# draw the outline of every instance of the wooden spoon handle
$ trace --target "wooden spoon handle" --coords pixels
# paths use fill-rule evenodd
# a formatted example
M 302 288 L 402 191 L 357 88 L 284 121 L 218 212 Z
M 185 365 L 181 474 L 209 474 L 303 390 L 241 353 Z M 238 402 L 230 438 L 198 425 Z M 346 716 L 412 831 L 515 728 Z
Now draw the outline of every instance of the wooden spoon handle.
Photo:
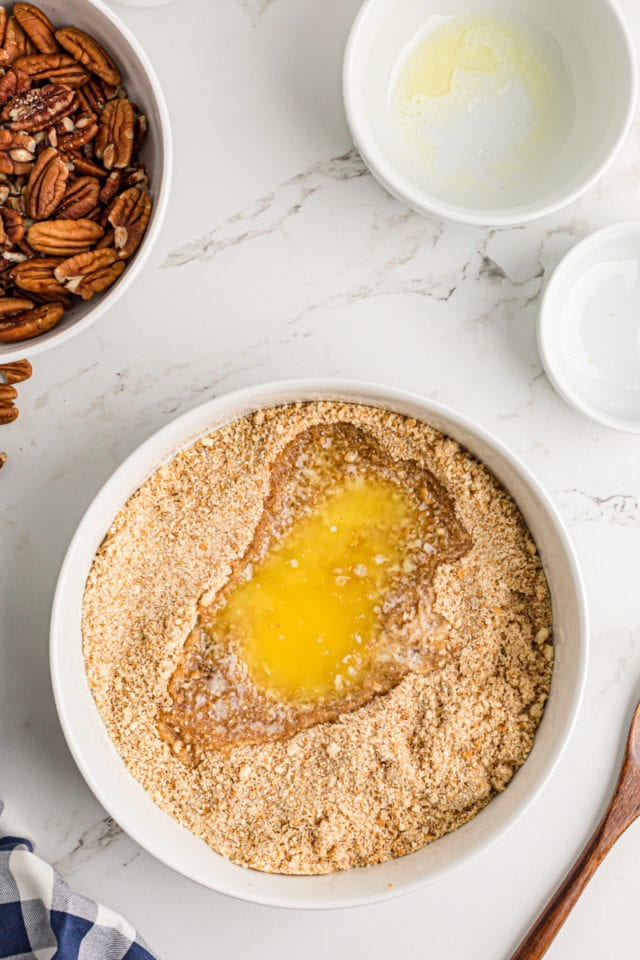
M 619 779 L 611 802 L 604 816 L 573 867 L 510 960 L 540 960 L 545 954 L 589 881 L 610 850 L 623 833 L 640 815 L 640 704 L 637 705 L 632 721 Z
M 640 731 L 640 705 L 635 712 L 630 738 L 615 792 L 607 811 L 573 867 L 510 960 L 540 960 L 545 954 L 589 881 L 610 850 L 623 833 L 640 816 L 640 738 L 636 736 Z M 636 738 L 632 738 L 635 730 Z
M 613 804 L 590 839 L 575 864 L 527 934 L 523 941 L 512 956 L 511 960 L 540 960 L 546 953 L 589 881 L 615 841 L 610 838 L 607 827 Z

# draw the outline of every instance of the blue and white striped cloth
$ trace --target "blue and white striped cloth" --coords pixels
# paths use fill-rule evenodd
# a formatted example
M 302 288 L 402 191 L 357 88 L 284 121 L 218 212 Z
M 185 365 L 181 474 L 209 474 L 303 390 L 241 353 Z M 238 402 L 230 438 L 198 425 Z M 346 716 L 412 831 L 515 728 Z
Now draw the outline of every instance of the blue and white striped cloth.
M 158 960 L 130 924 L 120 916 L 104 906 L 73 892 L 54 869 L 35 854 L 33 844 L 28 840 L 11 834 L 3 816 L 3 804 L 0 800 L 0 960 Z

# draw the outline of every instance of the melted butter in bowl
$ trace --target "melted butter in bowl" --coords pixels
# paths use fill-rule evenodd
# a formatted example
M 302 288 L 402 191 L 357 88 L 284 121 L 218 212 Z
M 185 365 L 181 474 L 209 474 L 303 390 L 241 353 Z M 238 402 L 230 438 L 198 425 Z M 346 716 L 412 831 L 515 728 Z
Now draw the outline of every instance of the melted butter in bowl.
M 456 518 L 449 497 L 432 475 L 414 462 L 392 460 L 369 433 L 345 423 L 308 428 L 291 441 L 273 463 L 263 513 L 247 552 L 236 564 L 229 579 L 210 604 L 201 606 L 197 622 L 168 688 L 173 706 L 161 716 L 159 730 L 175 749 L 197 759 L 209 750 L 291 736 L 296 732 L 360 708 L 373 697 L 390 691 L 410 670 L 427 671 L 448 655 L 446 622 L 432 612 L 433 582 L 438 566 L 458 560 L 471 546 L 469 537 Z
M 347 120 L 358 154 L 386 190 L 418 212 L 478 225 L 511 226 L 554 212 L 584 192 L 602 173 L 620 147 L 634 116 L 636 89 L 636 60 L 628 30 L 612 0 L 584 0 L 568 3 L 539 0 L 475 0 L 471 4 L 431 0 L 365 0 L 351 30 L 345 53 L 343 87 Z
M 559 48 L 532 18 L 510 10 L 509 14 L 451 18 L 439 25 L 427 24 L 427 32 L 413 39 L 396 67 L 389 92 L 390 127 L 398 154 L 414 178 L 433 189 L 445 191 L 460 202 L 468 202 L 482 189 L 485 201 L 500 202 L 504 194 L 511 192 L 518 179 L 536 177 L 536 171 L 561 150 L 572 126 L 575 106 L 571 79 Z
M 210 630 L 226 632 L 237 643 L 254 682 L 280 700 L 317 703 L 329 696 L 355 686 L 361 681 L 389 583 L 399 570 L 403 559 L 403 544 L 417 527 L 418 511 L 412 500 L 391 482 L 361 475 L 330 494 L 326 501 L 294 524 L 257 567 L 251 579 L 239 585 L 216 616 Z

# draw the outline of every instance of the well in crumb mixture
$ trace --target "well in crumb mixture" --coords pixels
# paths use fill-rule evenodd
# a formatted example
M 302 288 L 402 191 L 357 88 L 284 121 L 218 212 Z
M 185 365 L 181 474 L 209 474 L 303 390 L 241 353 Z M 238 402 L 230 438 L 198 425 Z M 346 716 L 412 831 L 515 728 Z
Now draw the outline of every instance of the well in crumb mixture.
M 106 726 L 127 767 L 162 809 L 235 863 L 269 872 L 316 874 L 381 862 L 413 851 L 470 820 L 507 784 L 529 753 L 549 690 L 553 659 L 550 598 L 536 547 L 514 502 L 487 469 L 453 441 L 424 424 L 374 407 L 328 401 L 269 408 L 227 424 L 181 453 L 150 477 L 119 512 L 94 561 L 84 596 L 83 639 L 88 681 Z M 310 583 L 298 600 L 318 634 L 318 648 L 283 657 L 297 611 L 268 590 L 281 581 L 294 597 L 303 572 Z M 267 599 L 277 613 L 278 633 L 259 625 Z M 341 546 L 341 525 L 353 524 Z M 318 585 L 326 600 L 314 606 Z

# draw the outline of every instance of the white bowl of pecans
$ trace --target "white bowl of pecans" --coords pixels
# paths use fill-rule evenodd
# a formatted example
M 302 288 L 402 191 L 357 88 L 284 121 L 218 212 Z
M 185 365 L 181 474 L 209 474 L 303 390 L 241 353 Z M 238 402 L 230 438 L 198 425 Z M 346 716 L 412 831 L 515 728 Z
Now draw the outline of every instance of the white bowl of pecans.
M 40 353 L 87 328 L 120 299 L 146 262 L 166 212 L 172 161 L 171 136 L 166 102 L 154 70 L 136 39 L 101 0 L 44 0 L 38 5 L 18 2 L 0 11 L 0 362 Z

